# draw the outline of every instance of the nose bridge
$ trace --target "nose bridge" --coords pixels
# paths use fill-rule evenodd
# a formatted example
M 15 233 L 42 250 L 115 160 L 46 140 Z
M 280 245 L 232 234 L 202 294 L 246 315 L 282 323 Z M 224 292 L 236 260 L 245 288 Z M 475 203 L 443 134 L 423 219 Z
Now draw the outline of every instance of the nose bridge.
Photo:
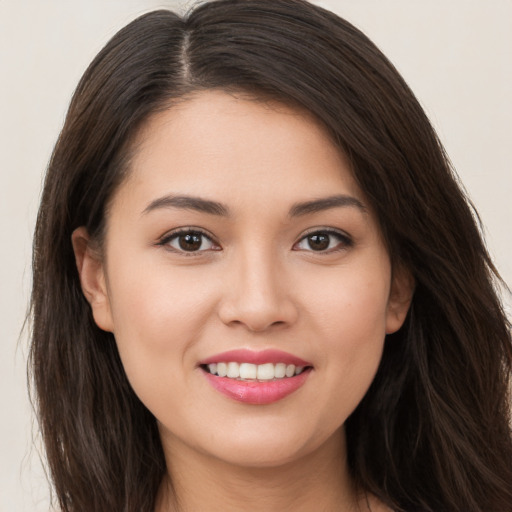
M 230 264 L 228 283 L 221 309 L 221 317 L 225 324 L 242 324 L 252 331 L 260 331 L 265 330 L 271 326 L 289 324 L 295 320 L 297 315 L 296 309 L 287 286 L 287 273 L 274 247 L 269 243 L 249 243 L 237 249 Z

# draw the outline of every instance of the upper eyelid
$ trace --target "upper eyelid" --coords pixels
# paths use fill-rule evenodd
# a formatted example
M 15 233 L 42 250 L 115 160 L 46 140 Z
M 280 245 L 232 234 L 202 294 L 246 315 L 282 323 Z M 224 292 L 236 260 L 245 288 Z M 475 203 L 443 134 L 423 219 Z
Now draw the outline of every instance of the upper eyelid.
M 217 243 L 215 237 L 210 233 L 202 228 L 191 226 L 184 227 L 176 228 L 167 232 L 159 238 L 159 243 L 166 243 L 171 239 L 181 234 L 192 233 L 198 233 L 204 236 L 209 239 L 213 242 Z
M 352 240 L 352 236 L 345 231 L 337 228 L 329 227 L 315 227 L 307 230 L 301 234 L 297 240 L 297 242 L 308 236 L 312 234 L 319 233 L 335 234 Z
M 317 227 L 307 231 L 302 234 L 293 245 L 292 250 L 296 250 L 295 247 L 304 242 L 306 238 L 312 235 L 317 233 L 321 233 L 329 235 L 338 237 L 340 243 L 343 247 L 343 249 L 347 249 L 352 247 L 354 243 L 353 237 L 344 231 L 339 229 L 333 228 L 319 228 Z M 339 251 L 339 250 L 312 251 L 319 255 L 324 254 L 330 254 Z
M 165 249 L 170 252 L 183 257 L 194 258 L 204 257 L 208 255 L 212 252 L 216 252 L 223 249 L 222 248 L 215 238 L 203 229 L 196 227 L 180 227 L 167 232 L 157 240 L 156 245 Z M 213 247 L 210 248 L 192 251 L 188 251 L 176 248 L 172 246 L 171 242 L 182 234 L 197 233 L 209 240 Z
M 158 239 L 158 244 L 163 245 L 167 243 L 173 238 L 181 234 L 194 232 L 199 233 L 207 238 L 212 242 L 220 246 L 220 245 L 215 236 L 206 230 L 196 226 L 185 226 L 176 228 L 167 232 Z M 336 228 L 324 226 L 317 226 L 308 229 L 300 234 L 299 236 L 293 244 L 294 246 L 306 237 L 316 233 L 324 233 L 336 235 L 347 239 L 353 242 L 353 237 L 343 230 Z

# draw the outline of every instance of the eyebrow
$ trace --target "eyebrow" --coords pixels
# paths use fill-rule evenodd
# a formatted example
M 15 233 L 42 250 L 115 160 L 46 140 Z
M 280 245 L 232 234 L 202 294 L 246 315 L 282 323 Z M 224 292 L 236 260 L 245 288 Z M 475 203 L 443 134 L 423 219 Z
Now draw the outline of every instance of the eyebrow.
M 143 215 L 158 209 L 173 208 L 191 210 L 218 216 L 229 216 L 229 209 L 224 205 L 218 202 L 204 199 L 199 197 L 185 195 L 175 196 L 169 195 L 154 200 L 146 207 L 142 213 Z
M 149 203 L 142 213 L 144 215 L 152 211 L 160 209 L 173 208 L 191 210 L 218 216 L 229 216 L 230 214 L 228 207 L 219 202 L 209 200 L 194 196 L 182 195 L 176 196 L 168 195 L 156 199 Z M 289 217 L 296 217 L 319 212 L 334 208 L 345 207 L 354 207 L 366 213 L 366 208 L 359 200 L 354 197 L 346 195 L 336 195 L 303 202 L 294 203 L 289 212 Z
M 359 209 L 364 213 L 367 211 L 365 206 L 357 198 L 346 195 L 334 195 L 328 197 L 294 204 L 290 210 L 289 214 L 291 217 L 295 217 L 315 213 L 334 208 L 343 207 L 351 207 Z

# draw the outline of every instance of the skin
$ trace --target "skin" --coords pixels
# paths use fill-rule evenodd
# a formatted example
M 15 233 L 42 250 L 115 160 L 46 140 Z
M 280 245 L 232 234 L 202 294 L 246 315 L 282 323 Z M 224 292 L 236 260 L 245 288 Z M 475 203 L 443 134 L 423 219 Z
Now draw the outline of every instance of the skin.
M 163 482 L 156 510 L 263 511 L 345 511 L 368 510 L 366 499 L 354 489 L 346 469 L 344 422 L 362 399 L 378 369 L 386 334 L 398 330 L 405 319 L 413 287 L 406 273 L 393 269 L 375 217 L 352 176 L 349 164 L 321 126 L 311 116 L 277 103 L 267 103 L 214 90 L 195 94 L 182 103 L 152 117 L 139 135 L 129 176 L 111 199 L 104 247 L 99 251 L 83 227 L 74 232 L 73 242 L 84 293 L 100 328 L 114 333 L 126 373 L 135 392 L 158 420 L 163 447 L 179 506 L 169 497 L 167 482 Z M 198 362 L 222 351 L 238 349 L 280 349 L 309 361 L 314 367 L 302 387 L 282 400 L 268 405 L 250 405 L 232 400 L 212 388 Z M 219 215 L 157 202 L 162 196 L 192 196 L 222 203 L 230 215 Z M 363 207 L 348 204 L 293 216 L 289 213 L 297 203 L 335 196 L 342 195 L 356 199 Z M 206 232 L 198 251 L 182 251 L 178 238 L 168 238 L 178 227 Z M 326 237 L 330 245 L 324 250 L 312 250 L 306 235 L 311 232 L 337 232 Z M 370 496 L 371 511 L 387 510 Z

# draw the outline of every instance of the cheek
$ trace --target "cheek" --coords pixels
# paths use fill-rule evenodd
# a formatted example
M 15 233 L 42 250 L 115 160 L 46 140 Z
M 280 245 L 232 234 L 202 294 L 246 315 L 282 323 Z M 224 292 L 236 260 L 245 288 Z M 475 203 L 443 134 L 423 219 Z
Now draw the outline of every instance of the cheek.
M 386 330 L 386 319 L 390 274 L 386 260 L 377 265 L 369 261 L 366 267 L 367 272 L 347 271 L 340 271 L 338 278 L 316 282 L 323 291 L 311 301 L 309 313 L 314 332 L 318 334 L 317 341 L 320 351 L 319 373 L 325 376 L 327 390 L 325 407 L 332 411 L 334 423 L 343 423 L 360 402 L 374 378 L 382 356 Z
M 109 273 L 111 305 L 115 337 L 122 362 L 129 380 L 141 400 L 149 405 L 157 388 L 165 388 L 187 377 L 184 369 L 194 367 L 194 361 L 188 360 L 189 350 L 200 337 L 202 330 L 210 317 L 215 300 L 215 288 L 199 276 L 164 266 L 153 265 L 149 266 L 132 265 L 128 263 L 126 269 L 119 265 Z
M 359 344 L 354 342 L 357 347 L 366 340 L 370 342 L 377 336 L 383 339 L 386 324 L 388 300 L 390 288 L 390 267 L 386 258 L 364 259 L 358 267 L 350 266 L 338 269 L 340 271 L 316 275 L 315 279 L 303 284 L 302 297 L 309 297 L 308 304 L 305 308 L 309 310 L 312 320 L 317 322 L 318 328 L 327 333 L 327 338 L 335 341 L 337 345 L 343 346 L 345 342 L 351 345 L 348 340 L 359 340 Z M 315 282 L 313 287 L 310 282 Z
M 143 264 L 119 259 L 120 264 L 109 270 L 109 292 L 115 329 L 117 334 L 128 330 L 129 335 L 155 342 L 161 342 L 167 345 L 165 339 L 184 328 L 188 331 L 193 328 L 210 308 L 216 288 L 212 279 L 191 268 L 179 268 L 163 263 L 147 262 Z

